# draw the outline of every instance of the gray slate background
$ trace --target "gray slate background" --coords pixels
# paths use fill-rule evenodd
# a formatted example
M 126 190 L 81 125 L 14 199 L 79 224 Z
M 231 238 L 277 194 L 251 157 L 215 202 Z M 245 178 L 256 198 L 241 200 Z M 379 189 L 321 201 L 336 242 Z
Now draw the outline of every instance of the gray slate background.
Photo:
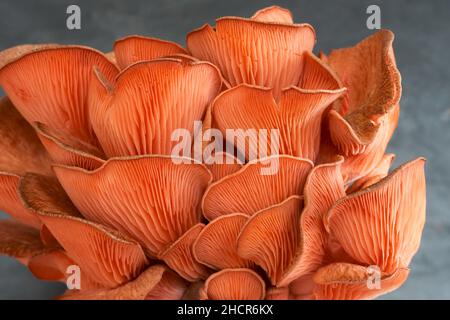
M 64 43 L 80 43 L 109 52 L 115 39 L 130 34 L 150 35 L 184 43 L 186 33 L 206 22 L 213 23 L 215 18 L 226 15 L 249 16 L 258 9 L 273 4 L 278 4 L 293 10 L 296 22 L 310 22 L 317 30 L 318 42 L 316 48 L 327 52 L 332 48 L 351 46 L 372 32 L 365 27 L 367 5 L 378 4 L 382 12 L 382 27 L 392 29 L 396 35 L 395 47 L 398 64 L 403 76 L 402 109 L 399 126 L 388 150 L 397 154 L 396 165 L 418 156 L 424 156 L 428 158 L 427 169 L 428 197 L 427 222 L 420 251 L 413 260 L 410 277 L 401 289 L 382 298 L 389 299 L 450 299 L 450 169 L 450 63 L 448 58 L 450 50 L 450 0 L 421 1 L 417 0 L 386 0 L 382 1 L 350 0 L 245 1 L 241 0 L 216 1 L 212 0 L 144 0 L 110 1 L 42 0 L 38 1 L 2 0 L 0 4 L 0 49 L 23 43 L 55 42 Z M 36 281 L 23 266 L 8 258 L 0 257 L 0 299 L 49 299 L 63 291 L 63 285 Z M 65 26 L 66 9 L 69 4 L 79 4 L 82 11 L 82 31 L 68 31 Z

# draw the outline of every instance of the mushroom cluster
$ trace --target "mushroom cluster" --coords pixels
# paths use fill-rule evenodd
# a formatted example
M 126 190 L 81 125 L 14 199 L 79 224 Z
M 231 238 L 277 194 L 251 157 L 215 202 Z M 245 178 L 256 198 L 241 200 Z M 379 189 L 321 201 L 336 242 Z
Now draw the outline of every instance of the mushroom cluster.
M 0 221 L 0 253 L 17 258 L 39 279 L 67 282 L 68 289 L 61 299 L 371 299 L 400 287 L 408 277 L 410 261 L 418 250 L 425 220 L 426 192 L 423 157 L 411 161 L 388 173 L 395 155 L 384 153 L 398 123 L 402 82 L 394 57 L 392 32 L 383 29 L 352 47 L 314 55 L 316 36 L 310 24 L 296 24 L 288 10 L 275 6 L 261 9 L 250 18 L 224 17 L 187 34 L 186 48 L 172 42 L 141 36 L 130 36 L 116 41 L 113 52 L 105 53 L 84 46 L 49 44 L 17 46 L 0 52 L 0 84 L 6 95 L 0 102 L 0 208 L 12 218 Z M 183 142 L 173 138 L 180 129 L 190 137 Z M 247 133 L 277 133 L 269 137 Z M 194 124 L 202 123 L 200 135 Z M 230 140 L 228 132 L 239 133 Z

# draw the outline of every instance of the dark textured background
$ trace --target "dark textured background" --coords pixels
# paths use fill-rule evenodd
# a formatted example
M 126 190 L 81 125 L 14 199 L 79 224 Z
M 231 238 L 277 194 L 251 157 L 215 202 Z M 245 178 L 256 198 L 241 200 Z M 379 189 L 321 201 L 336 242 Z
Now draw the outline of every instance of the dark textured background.
M 388 150 L 397 154 L 396 165 L 420 155 L 428 158 L 427 169 L 428 197 L 427 222 L 420 251 L 413 260 L 411 276 L 401 289 L 383 297 L 390 299 L 450 299 L 450 169 L 450 64 L 448 56 L 450 49 L 450 0 L 421 1 L 417 0 L 364 1 L 360 0 L 247 1 L 239 0 L 216 1 L 208 0 L 172 0 L 156 1 L 142 0 L 88 1 L 44 0 L 38 1 L 0 0 L 0 49 L 23 43 L 53 42 L 86 44 L 109 52 L 115 39 L 130 34 L 150 35 L 184 43 L 186 33 L 206 22 L 213 23 L 215 18 L 226 15 L 249 16 L 258 9 L 271 4 L 278 4 L 291 9 L 297 22 L 310 22 L 317 30 L 318 42 L 316 48 L 326 52 L 333 48 L 351 46 L 372 32 L 366 29 L 366 7 L 371 4 L 379 4 L 382 12 L 382 27 L 392 29 L 396 35 L 395 47 L 398 65 L 403 77 L 402 111 L 399 126 Z M 46 299 L 62 292 L 64 286 L 35 280 L 24 267 L 7 257 L 0 257 L 0 299 Z M 69 4 L 79 4 L 82 11 L 82 31 L 70 31 L 65 28 L 66 9 Z

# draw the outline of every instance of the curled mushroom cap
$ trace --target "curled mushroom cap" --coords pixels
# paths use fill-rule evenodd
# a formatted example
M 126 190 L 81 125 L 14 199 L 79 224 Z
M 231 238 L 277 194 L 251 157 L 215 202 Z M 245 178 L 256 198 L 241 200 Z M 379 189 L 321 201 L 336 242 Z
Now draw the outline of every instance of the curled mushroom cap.
M 138 62 L 128 67 L 120 73 L 114 81 L 109 81 L 103 74 L 101 70 L 96 70 L 96 75 L 91 83 L 89 102 L 89 110 L 93 128 L 105 152 L 108 157 L 119 156 L 155 154 L 170 155 L 178 142 L 172 139 L 181 139 L 176 133 L 185 129 L 191 138 L 194 130 L 194 121 L 201 120 L 209 103 L 218 93 L 221 87 L 221 76 L 216 67 L 209 63 L 179 58 L 162 58 L 154 60 Z
M 287 154 L 315 161 L 319 151 L 321 124 L 323 113 L 330 104 L 344 93 L 346 89 L 326 90 L 311 90 L 292 87 L 281 92 L 280 103 L 276 102 L 271 89 L 242 84 L 224 92 L 213 101 L 212 108 L 212 117 L 216 127 L 225 134 L 230 129 L 245 131 L 250 130 L 266 130 L 266 137 L 259 132 L 257 139 L 250 139 L 248 148 L 244 150 L 238 149 L 246 146 L 237 145 L 238 150 L 249 159 L 249 155 L 253 155 L 250 159 L 254 158 L 262 148 L 261 144 L 267 143 L 266 149 L 269 154 Z M 279 137 L 275 139 L 272 135 L 275 130 Z M 233 145 L 236 141 L 227 141 Z
M 204 165 L 196 163 L 175 163 L 173 158 L 169 156 L 148 155 L 128 158 L 112 158 L 97 170 L 89 171 L 77 167 L 59 166 L 54 167 L 55 173 L 63 187 L 75 205 L 87 219 L 110 226 L 137 240 L 151 256 L 155 256 L 185 233 L 189 228 L 198 223 L 201 215 L 200 208 L 200 202 L 203 194 L 212 178 L 211 174 Z
M 17 50 L 18 54 L 8 60 L 0 69 L 0 84 L 13 103 L 28 122 L 40 122 L 52 128 L 68 134 L 92 145 L 96 145 L 97 141 L 89 120 L 89 112 L 87 102 L 89 83 L 93 75 L 92 71 L 94 66 L 100 70 L 108 80 L 112 81 L 118 72 L 117 68 L 100 52 L 91 48 L 79 46 L 55 46 L 34 47 L 27 50 Z M 42 80 L 45 75 L 45 81 Z
M 298 243 L 300 223 L 299 223 L 301 212 L 303 208 L 303 199 L 298 196 L 292 196 L 281 203 L 258 212 L 251 216 L 243 227 L 237 240 L 237 251 L 240 257 L 253 261 L 264 269 L 271 281 L 272 285 L 278 284 L 287 266 L 290 264 L 295 252 Z
M 340 134 L 345 132 L 332 131 L 332 139 L 345 154 L 357 154 L 357 145 L 364 146 L 372 141 L 377 131 L 380 118 L 397 105 L 401 95 L 400 75 L 397 68 L 392 45 L 394 38 L 393 33 L 387 30 L 383 30 L 361 42 L 352 48 L 340 49 L 332 51 L 327 60 L 331 67 L 336 71 L 344 85 L 349 88 L 349 93 L 345 102 L 331 112 L 332 117 L 329 121 L 344 122 L 347 127 L 346 133 L 348 141 L 341 140 Z M 330 128 L 342 129 L 337 123 Z M 370 72 L 371 69 L 380 71 L 378 72 Z M 365 73 L 360 70 L 367 70 Z
M 274 95 L 278 97 L 282 89 L 298 83 L 303 69 L 303 53 L 312 51 L 315 41 L 315 30 L 308 24 L 293 24 L 285 10 L 273 8 L 269 10 L 260 11 L 249 19 L 234 17 L 226 17 L 218 19 L 214 28 L 207 24 L 200 28 L 189 33 L 186 40 L 188 50 L 194 57 L 211 62 L 218 66 L 230 87 L 243 83 L 260 86 L 274 88 Z
M 399 103 L 401 95 L 401 77 L 396 65 L 393 47 L 394 35 L 390 30 L 382 30 L 365 39 L 353 47 L 349 48 L 333 50 L 327 58 L 330 67 L 336 72 L 343 84 L 348 90 L 347 96 L 334 104 L 328 118 L 331 138 L 340 153 L 348 157 L 347 163 L 343 169 L 346 180 L 352 181 L 369 173 L 383 157 L 387 145 L 397 125 L 399 113 Z
M 253 267 L 253 262 L 243 258 L 238 254 L 237 247 L 237 239 L 243 227 L 248 219 L 248 215 L 237 213 L 221 216 L 212 221 L 201 231 L 193 245 L 193 253 L 197 261 L 213 269 L 218 270 L 230 268 L 249 268 Z
M 113 288 L 132 280 L 141 273 L 148 262 L 143 250 L 137 242 L 126 237 L 116 231 L 99 224 L 83 219 L 66 195 L 56 179 L 34 174 L 28 174 L 21 180 L 19 189 L 22 199 L 27 207 L 34 211 L 73 261 L 77 265 L 101 288 Z
M 365 189 L 338 200 L 330 210 L 326 219 L 326 226 L 329 231 L 339 242 L 349 255 L 362 264 L 378 266 L 382 271 L 390 274 L 399 268 L 407 267 L 419 247 L 422 232 L 425 221 L 426 195 L 426 190 L 424 168 L 425 161 L 422 157 L 401 166 L 391 174 L 377 183 Z

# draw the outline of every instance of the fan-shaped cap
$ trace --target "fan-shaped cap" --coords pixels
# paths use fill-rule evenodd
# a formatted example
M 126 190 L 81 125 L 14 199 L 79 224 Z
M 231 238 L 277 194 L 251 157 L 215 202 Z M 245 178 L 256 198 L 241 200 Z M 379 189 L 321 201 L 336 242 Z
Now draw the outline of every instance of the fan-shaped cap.
M 330 210 L 325 222 L 330 234 L 334 236 L 348 254 L 361 264 L 378 266 L 384 272 L 390 274 L 399 268 L 407 267 L 420 244 L 421 235 L 425 221 L 426 191 L 424 169 L 425 159 L 419 158 L 401 166 L 387 177 L 368 188 L 350 195 L 339 200 Z
M 314 162 L 319 151 L 321 132 L 322 114 L 330 104 L 345 92 L 345 89 L 327 90 L 309 90 L 292 87 L 282 91 L 279 104 L 275 100 L 272 90 L 243 84 L 224 92 L 214 100 L 212 107 L 212 117 L 216 127 L 224 133 L 229 142 L 237 147 L 240 153 L 245 155 L 247 160 L 252 160 L 259 156 L 264 149 L 267 154 L 286 154 L 309 159 Z M 226 129 L 233 129 L 237 137 L 229 137 Z M 245 145 L 237 144 L 242 138 L 249 140 Z M 273 137 L 274 133 L 278 137 Z
M 178 163 L 176 157 L 150 155 L 146 156 L 110 159 L 100 168 L 94 171 L 87 171 L 76 167 L 58 166 L 53 167 L 60 182 L 71 199 L 84 216 L 90 220 L 112 227 L 139 241 L 149 255 L 155 256 L 179 238 L 189 229 L 201 220 L 200 203 L 203 194 L 212 178 L 211 174 L 204 165 L 195 163 L 190 159 L 177 159 L 182 161 L 187 160 L 192 163 Z
M 298 196 L 292 196 L 281 203 L 262 210 L 256 213 L 250 217 L 242 229 L 237 241 L 237 253 L 243 258 L 253 261 L 264 269 L 273 285 L 277 286 L 285 270 L 290 264 L 298 245 L 300 232 L 300 217 L 303 206 L 303 199 Z
M 258 274 L 251 270 L 242 268 L 243 269 L 225 269 L 210 276 L 206 281 L 203 290 L 203 298 L 213 300 L 262 300 L 265 296 L 265 284 L 261 277 Z
M 47 214 L 41 217 L 42 220 L 62 246 L 79 266 L 85 272 L 96 282 L 106 288 L 112 288 L 136 278 L 148 263 L 143 250 L 137 242 L 128 239 L 116 232 L 103 226 L 88 221 L 83 219 L 61 215 Z M 66 231 L 70 229 L 70 233 Z
M 97 141 L 90 126 L 87 99 L 89 83 L 93 75 L 93 66 L 102 71 L 106 78 L 112 80 L 118 72 L 117 68 L 101 53 L 91 48 L 79 46 L 43 46 L 25 51 L 11 59 L 0 70 L 0 83 L 13 103 L 28 122 L 41 122 L 53 129 L 64 132 L 92 145 L 96 145 Z
M 176 43 L 156 38 L 137 35 L 131 35 L 117 40 L 114 45 L 114 51 L 117 62 L 120 69 L 124 69 L 133 64 L 140 61 L 146 61 L 155 59 L 176 54 L 185 54 L 187 53 L 185 49 Z
M 244 83 L 274 88 L 274 95 L 278 97 L 282 89 L 298 83 L 302 72 L 304 52 L 311 52 L 315 42 L 315 31 L 309 24 L 292 24 L 288 19 L 286 12 L 282 13 L 283 9 L 269 8 L 258 11 L 252 19 L 233 17 L 226 17 L 218 19 L 214 28 L 207 24 L 189 33 L 186 40 L 188 50 L 194 56 L 202 60 L 210 61 L 219 67 L 224 77 L 231 87 Z
M 213 269 L 218 270 L 230 268 L 250 268 L 254 265 L 251 261 L 244 259 L 237 254 L 237 239 L 242 228 L 248 220 L 248 216 L 244 214 L 234 213 L 235 214 L 224 215 L 217 218 L 207 224 L 200 233 L 193 245 L 193 253 L 197 261 Z
M 24 204 L 38 214 L 41 220 L 69 255 L 90 278 L 104 288 L 113 288 L 135 278 L 147 264 L 147 260 L 143 251 L 138 243 L 126 238 L 116 231 L 78 217 L 79 214 L 55 179 L 32 174 L 28 174 L 21 180 L 20 191 Z
M 166 58 L 136 63 L 122 71 L 115 82 L 108 82 L 98 71 L 91 85 L 90 108 L 90 114 L 93 127 L 107 156 L 119 156 L 153 154 L 172 154 L 174 147 L 180 143 L 179 139 L 184 138 L 192 139 L 194 128 L 194 121 L 200 121 L 204 114 L 209 103 L 218 93 L 221 87 L 221 77 L 217 68 L 210 63 L 181 58 Z M 190 137 L 177 136 L 177 132 L 181 133 L 188 132 Z
M 280 155 L 257 160 L 247 164 L 239 171 L 211 184 L 206 191 L 203 197 L 202 204 L 203 214 L 207 219 L 212 220 L 220 216 L 236 212 L 251 215 L 258 211 L 280 202 L 292 195 L 302 195 L 304 184 L 313 164 L 308 160 L 285 155 Z M 269 169 L 269 174 L 263 174 L 265 169 Z

